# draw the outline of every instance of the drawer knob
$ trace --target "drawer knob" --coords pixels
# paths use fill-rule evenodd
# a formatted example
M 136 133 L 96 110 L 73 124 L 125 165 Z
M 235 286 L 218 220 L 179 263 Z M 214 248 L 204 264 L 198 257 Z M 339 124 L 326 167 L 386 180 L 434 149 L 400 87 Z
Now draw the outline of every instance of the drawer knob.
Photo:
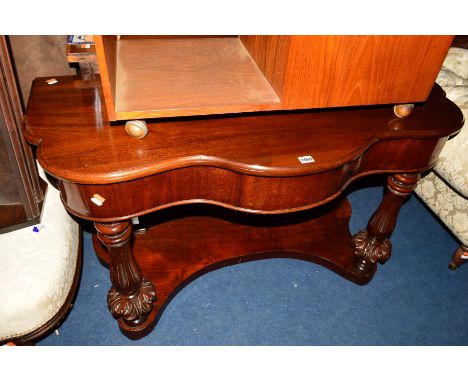
M 127 121 L 125 125 L 125 129 L 127 133 L 131 136 L 138 138 L 143 138 L 147 135 L 148 131 L 148 129 L 145 121 L 139 120 L 133 120 L 131 121 Z

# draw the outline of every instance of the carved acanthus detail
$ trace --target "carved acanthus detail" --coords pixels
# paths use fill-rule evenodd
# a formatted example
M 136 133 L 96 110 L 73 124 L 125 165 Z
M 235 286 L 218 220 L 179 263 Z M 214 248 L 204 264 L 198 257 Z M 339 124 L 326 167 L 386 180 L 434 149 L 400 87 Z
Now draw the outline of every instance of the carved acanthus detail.
M 132 227 L 129 221 L 125 221 L 114 223 L 95 223 L 98 237 L 106 247 L 110 258 L 110 276 L 112 283 L 112 287 L 109 292 L 107 300 L 109 309 L 114 318 L 121 318 L 129 325 L 138 325 L 145 321 L 152 308 L 152 304 L 156 299 L 156 293 L 154 287 L 151 282 L 143 278 L 140 268 L 133 255 L 131 243 Z
M 130 322 L 136 325 L 144 321 L 152 308 L 152 304 L 156 299 L 156 293 L 153 285 L 150 281 L 143 279 L 140 287 L 136 293 L 132 295 L 125 295 L 118 292 L 115 287 L 112 287 L 108 293 L 107 301 L 108 307 L 114 318 L 118 318 L 122 317 L 126 322 Z
M 351 243 L 354 249 L 355 256 L 354 261 L 355 266 L 363 273 L 370 273 L 375 271 L 376 261 L 383 263 L 389 259 L 392 247 L 389 238 L 394 229 L 399 211 L 403 202 L 415 187 L 419 178 L 419 174 L 396 174 L 387 178 L 387 191 L 381 203 L 370 219 L 366 229 L 363 229 L 353 236 Z
M 354 253 L 357 258 L 361 260 L 365 260 L 367 262 L 375 263 L 378 261 L 382 263 L 386 262 L 391 255 L 391 251 L 392 247 L 390 240 L 386 239 L 380 240 L 374 237 L 370 237 L 368 232 L 365 228 L 353 236 L 352 241 L 352 245 L 354 248 Z

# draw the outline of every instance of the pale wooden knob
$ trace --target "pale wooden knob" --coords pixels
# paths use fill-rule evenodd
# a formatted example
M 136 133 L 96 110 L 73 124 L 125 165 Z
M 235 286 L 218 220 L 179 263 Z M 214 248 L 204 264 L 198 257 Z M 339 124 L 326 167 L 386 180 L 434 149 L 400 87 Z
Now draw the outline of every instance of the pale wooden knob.
M 125 129 L 127 133 L 131 136 L 138 138 L 143 138 L 147 135 L 148 131 L 148 129 L 145 121 L 139 120 L 133 120 L 131 121 L 127 121 L 125 125 Z
M 401 104 L 399 105 L 395 105 L 394 108 L 394 113 L 397 117 L 402 118 L 406 117 L 406 116 L 410 115 L 414 108 L 414 104 Z

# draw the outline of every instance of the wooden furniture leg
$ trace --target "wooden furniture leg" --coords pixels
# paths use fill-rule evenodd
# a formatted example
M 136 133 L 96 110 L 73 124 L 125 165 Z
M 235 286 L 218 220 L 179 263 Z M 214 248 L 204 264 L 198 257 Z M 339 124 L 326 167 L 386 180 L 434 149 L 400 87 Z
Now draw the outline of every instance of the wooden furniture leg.
M 463 264 L 468 261 L 468 247 L 463 245 L 461 245 L 455 252 L 452 257 L 452 261 L 449 265 L 449 269 L 453 271 Z
M 138 325 L 145 321 L 153 306 L 153 303 L 156 299 L 156 293 L 153 284 L 149 281 L 143 278 L 140 268 L 133 256 L 130 240 L 132 235 L 132 227 L 129 221 L 114 223 L 95 223 L 98 238 L 106 246 L 110 259 L 110 277 L 113 285 L 108 294 L 107 300 L 109 309 L 115 319 L 122 319 L 124 323 L 130 326 Z
M 352 241 L 355 256 L 354 261 L 355 266 L 364 274 L 374 273 L 377 261 L 383 263 L 387 261 L 391 254 L 391 244 L 389 237 L 393 231 L 396 223 L 397 216 L 402 204 L 408 195 L 413 191 L 420 176 L 419 174 L 396 174 L 387 178 L 387 190 L 383 199 L 378 208 L 369 221 L 366 229 L 361 230 L 353 236 Z

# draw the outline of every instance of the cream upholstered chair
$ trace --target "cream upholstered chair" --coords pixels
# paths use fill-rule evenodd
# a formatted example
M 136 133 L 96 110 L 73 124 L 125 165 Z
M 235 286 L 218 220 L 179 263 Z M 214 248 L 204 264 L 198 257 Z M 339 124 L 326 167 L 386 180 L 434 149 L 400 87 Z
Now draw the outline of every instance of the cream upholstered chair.
M 451 231 L 457 237 L 461 244 L 448 267 L 453 270 L 468 260 L 468 127 L 466 122 L 460 133 L 446 143 L 433 170 L 420 180 L 415 191 L 420 197 Z M 464 114 L 465 122 L 468 118 L 468 50 L 459 48 L 451 48 L 448 53 L 437 79 L 437 83 L 442 86 L 446 93 L 448 98 L 458 105 Z
M 78 223 L 74 221 L 64 208 L 61 202 L 59 192 L 46 178 L 43 170 L 39 167 L 39 175 L 49 183 L 41 220 L 39 232 L 34 232 L 32 226 L 0 235 L 0 343 L 13 342 L 17 344 L 30 344 L 40 337 L 49 333 L 58 326 L 71 306 L 78 283 L 81 263 L 81 233 Z

